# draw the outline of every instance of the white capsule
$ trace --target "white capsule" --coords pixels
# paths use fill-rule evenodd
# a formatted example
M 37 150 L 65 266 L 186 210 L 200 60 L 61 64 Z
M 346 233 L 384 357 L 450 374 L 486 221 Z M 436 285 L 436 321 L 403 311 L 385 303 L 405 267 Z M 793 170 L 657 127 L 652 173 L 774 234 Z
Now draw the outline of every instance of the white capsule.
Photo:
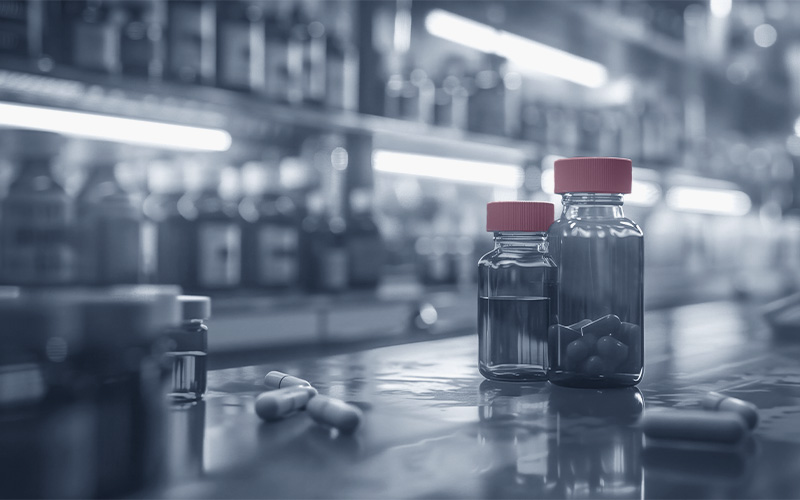
M 264 420 L 269 421 L 280 420 L 298 411 L 302 410 L 313 397 L 318 393 L 314 388 L 307 386 L 297 386 L 265 392 L 258 396 L 255 403 L 255 410 L 258 416 Z
M 355 430 L 359 425 L 363 415 L 362 411 L 357 407 L 340 400 L 326 396 L 320 396 L 315 397 L 309 401 L 306 410 L 311 417 L 318 423 L 338 429 L 340 432 L 349 434 Z
M 647 437 L 661 439 L 700 441 L 707 441 L 723 443 L 735 443 L 740 441 L 749 431 L 746 426 L 744 420 L 734 413 L 722 412 L 711 412 L 700 410 L 659 410 L 646 411 L 640 421 L 644 433 Z
M 715 411 L 727 411 L 734 412 L 741 416 L 745 421 L 751 430 L 757 426 L 759 418 L 758 411 L 758 407 L 751 403 L 740 399 L 727 396 L 714 392 L 710 392 L 700 401 L 704 409 Z
M 277 389 L 294 386 L 312 386 L 308 381 L 277 371 L 270 371 L 265 377 L 264 382 L 266 386 Z

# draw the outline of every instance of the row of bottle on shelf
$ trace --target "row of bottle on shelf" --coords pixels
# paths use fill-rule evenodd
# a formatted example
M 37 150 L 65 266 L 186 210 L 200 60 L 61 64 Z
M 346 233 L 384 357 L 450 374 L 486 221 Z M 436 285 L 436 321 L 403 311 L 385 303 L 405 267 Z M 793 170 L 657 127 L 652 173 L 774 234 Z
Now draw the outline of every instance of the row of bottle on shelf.
M 441 64 L 433 71 L 418 64 L 411 53 L 376 47 L 358 47 L 353 35 L 357 23 L 374 22 L 373 31 L 387 30 L 378 14 L 371 20 L 358 18 L 358 2 L 294 0 L 213 1 L 209 0 L 106 0 L 26 1 L 0 0 L 0 54 L 10 53 L 33 58 L 44 72 L 59 64 L 105 73 L 148 77 L 152 82 L 164 79 L 190 84 L 211 85 L 248 92 L 270 101 L 358 111 L 427 124 L 535 142 L 562 154 L 622 155 L 630 158 L 667 161 L 680 152 L 683 129 L 680 105 L 667 99 L 637 99 L 626 105 L 591 109 L 541 100 L 531 101 L 530 82 L 498 55 L 486 55 L 479 64 L 443 51 Z M 363 75 L 359 75 L 360 51 L 378 55 Z M 359 93 L 384 93 L 379 99 L 360 99 Z M 360 90 L 359 81 L 368 83 Z
M 86 180 L 75 196 L 69 195 L 52 174 L 52 164 L 63 144 L 59 135 L 29 131 L 14 131 L 17 152 L 11 155 L 19 172 L 0 205 L 0 267 L 4 285 L 107 284 L 149 282 L 181 285 L 188 290 L 221 290 L 243 287 L 303 290 L 309 292 L 339 292 L 347 289 L 376 287 L 381 277 L 386 249 L 373 216 L 371 188 L 349 189 L 349 210 L 344 209 L 347 151 L 331 136 L 321 144 L 328 156 L 328 168 L 320 169 L 321 182 L 314 188 L 290 191 L 283 188 L 279 174 L 284 162 L 298 162 L 299 158 L 287 156 L 281 163 L 249 162 L 233 172 L 240 177 L 244 196 L 226 196 L 221 165 L 201 162 L 183 166 L 173 161 L 151 161 L 148 172 L 148 193 L 143 197 L 122 185 L 114 167 L 120 160 L 115 144 L 94 143 Z
M 358 92 L 358 51 L 349 37 L 353 15 L 347 1 L 254 0 L 250 1 L 172 0 L 53 0 L 45 1 L 1 0 L 0 5 L 0 52 L 35 58 L 40 70 L 47 71 L 60 64 L 107 74 L 118 74 L 251 91 L 277 102 L 318 104 L 340 109 L 356 109 Z

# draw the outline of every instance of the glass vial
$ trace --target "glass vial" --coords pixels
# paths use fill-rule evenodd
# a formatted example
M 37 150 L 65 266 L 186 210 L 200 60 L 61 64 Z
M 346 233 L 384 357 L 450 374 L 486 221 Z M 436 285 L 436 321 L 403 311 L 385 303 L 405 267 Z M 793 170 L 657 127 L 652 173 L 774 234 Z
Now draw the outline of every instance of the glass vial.
M 169 336 L 172 343 L 171 350 L 166 353 L 167 358 L 171 359 L 172 377 L 170 396 L 173 400 L 182 401 L 192 401 L 201 399 L 206 391 L 207 381 L 207 336 L 208 328 L 204 321 L 211 317 L 211 299 L 206 296 L 198 296 L 182 295 L 177 297 L 182 311 L 182 321 L 179 327 L 170 331 Z
M 479 280 L 478 315 L 479 357 L 479 370 L 485 378 L 501 381 L 527 381 L 546 380 L 547 372 L 548 328 L 555 323 L 557 271 L 555 264 L 548 253 L 547 230 L 554 218 L 554 205 L 544 202 L 495 202 L 487 204 L 487 230 L 494 233 L 495 248 L 481 258 L 478 264 Z
M 550 381 L 556 384 L 577 387 L 618 387 L 635 385 L 641 380 L 643 369 L 643 233 L 637 224 L 623 215 L 623 194 L 631 192 L 632 165 L 630 159 L 614 158 L 571 158 L 555 161 L 555 192 L 562 194 L 563 214 L 549 229 L 551 253 L 558 267 L 558 322 L 550 331 Z

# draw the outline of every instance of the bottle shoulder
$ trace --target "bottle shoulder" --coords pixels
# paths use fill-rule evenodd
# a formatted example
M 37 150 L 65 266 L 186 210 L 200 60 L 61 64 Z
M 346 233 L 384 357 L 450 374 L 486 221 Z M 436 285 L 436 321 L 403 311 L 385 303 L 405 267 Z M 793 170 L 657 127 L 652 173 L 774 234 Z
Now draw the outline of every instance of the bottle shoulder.
M 614 218 L 569 218 L 561 217 L 554 222 L 548 230 L 548 238 L 577 236 L 580 237 L 587 237 L 595 234 L 609 232 L 613 235 L 619 237 L 643 237 L 643 232 L 639 225 L 632 220 L 626 217 Z
M 557 267 L 549 253 L 545 253 L 538 251 L 521 251 L 511 250 L 504 248 L 496 248 L 482 256 L 477 265 L 486 267 L 497 268 L 512 267 L 516 266 L 521 267 Z

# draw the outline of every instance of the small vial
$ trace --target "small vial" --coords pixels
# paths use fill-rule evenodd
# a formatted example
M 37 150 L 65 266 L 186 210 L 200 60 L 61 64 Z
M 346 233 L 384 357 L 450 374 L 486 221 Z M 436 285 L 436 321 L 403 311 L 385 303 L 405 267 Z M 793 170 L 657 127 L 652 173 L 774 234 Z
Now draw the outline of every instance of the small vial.
M 754 429 L 757 425 L 759 420 L 758 409 L 755 405 L 746 401 L 740 399 L 727 396 L 714 392 L 710 392 L 702 399 L 701 403 L 704 409 L 714 411 L 734 412 L 744 419 L 750 429 Z
M 200 296 L 180 295 L 178 299 L 182 312 L 182 321 L 179 327 L 170 331 L 168 335 L 173 343 L 172 349 L 165 356 L 172 361 L 172 383 L 170 395 L 173 399 L 181 401 L 191 401 L 201 399 L 206 391 L 207 383 L 207 340 L 208 328 L 204 321 L 211 317 L 211 301 L 209 297 Z
M 258 416 L 266 421 L 273 421 L 285 418 L 299 411 L 304 409 L 309 401 L 317 395 L 317 391 L 313 387 L 307 386 L 294 386 L 281 389 L 265 392 L 258 396 L 255 403 L 255 410 Z
M 363 413 L 358 407 L 328 396 L 317 395 L 310 400 L 306 406 L 306 410 L 315 421 L 320 424 L 335 428 L 341 432 L 347 434 L 352 433 L 359 425 L 362 419 Z
M 725 412 L 711 412 L 700 410 L 686 410 L 665 409 L 646 411 L 641 419 L 641 425 L 644 433 L 648 438 L 689 441 L 701 441 L 733 444 L 742 440 L 749 432 L 744 420 L 736 414 Z
M 549 329 L 555 322 L 557 268 L 549 255 L 546 231 L 553 221 L 554 207 L 551 203 L 535 202 L 495 202 L 487 204 L 487 231 L 494 232 L 495 248 L 481 258 L 478 264 L 479 282 L 478 317 L 479 349 L 479 370 L 485 378 L 500 381 L 522 381 L 545 380 L 547 375 Z
M 311 387 L 311 385 L 308 381 L 277 371 L 270 371 L 265 377 L 264 382 L 266 386 L 275 389 L 280 389 L 295 386 L 306 386 Z

